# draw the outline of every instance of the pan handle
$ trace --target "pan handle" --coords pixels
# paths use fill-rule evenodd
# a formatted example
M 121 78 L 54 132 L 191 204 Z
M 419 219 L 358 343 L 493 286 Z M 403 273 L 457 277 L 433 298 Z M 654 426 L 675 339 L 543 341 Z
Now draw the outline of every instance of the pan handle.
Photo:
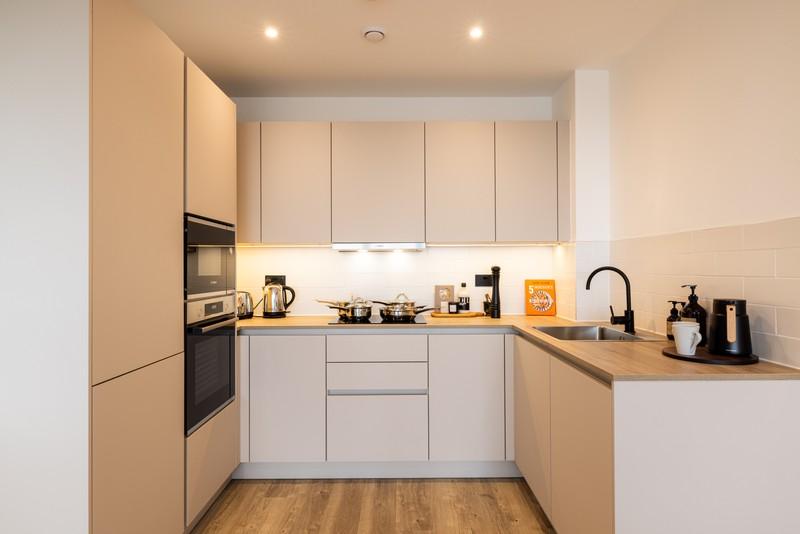
M 422 309 L 416 310 L 417 311 L 414 313 L 418 314 L 423 313 L 427 311 L 433 311 L 437 309 L 433 307 L 423 307 Z

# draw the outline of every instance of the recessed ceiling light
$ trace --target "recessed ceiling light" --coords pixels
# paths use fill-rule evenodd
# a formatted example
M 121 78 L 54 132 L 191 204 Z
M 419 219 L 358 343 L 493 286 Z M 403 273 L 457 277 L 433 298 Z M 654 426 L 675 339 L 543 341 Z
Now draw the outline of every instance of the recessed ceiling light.
M 479 26 L 473 26 L 469 31 L 469 35 L 472 39 L 476 40 L 481 38 L 483 35 L 483 29 Z
M 273 26 L 269 26 L 265 29 L 264 33 L 267 38 L 271 39 L 275 39 L 279 36 L 279 32 L 277 28 Z
M 385 37 L 385 30 L 381 27 L 374 26 L 365 28 L 362 33 L 363 37 L 368 41 L 373 42 L 378 42 L 382 41 Z

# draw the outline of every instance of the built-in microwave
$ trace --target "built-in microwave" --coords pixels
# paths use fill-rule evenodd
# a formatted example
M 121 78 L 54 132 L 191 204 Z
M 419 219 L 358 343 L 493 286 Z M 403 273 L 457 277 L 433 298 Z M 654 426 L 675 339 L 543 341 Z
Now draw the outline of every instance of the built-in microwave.
M 234 226 L 195 215 L 187 214 L 184 219 L 185 243 L 185 299 L 194 299 L 235 293 L 235 231 Z

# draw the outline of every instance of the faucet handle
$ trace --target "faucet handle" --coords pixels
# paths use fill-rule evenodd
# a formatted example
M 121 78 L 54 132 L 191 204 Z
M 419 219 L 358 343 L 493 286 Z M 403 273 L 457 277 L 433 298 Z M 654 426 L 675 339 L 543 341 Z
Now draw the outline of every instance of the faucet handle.
M 613 306 L 609 306 L 611 314 L 610 322 L 612 325 L 621 324 L 625 324 L 626 320 L 626 316 L 616 316 L 614 313 Z
M 612 305 L 609 306 L 611 317 L 613 318 L 615 316 L 614 312 L 613 307 Z

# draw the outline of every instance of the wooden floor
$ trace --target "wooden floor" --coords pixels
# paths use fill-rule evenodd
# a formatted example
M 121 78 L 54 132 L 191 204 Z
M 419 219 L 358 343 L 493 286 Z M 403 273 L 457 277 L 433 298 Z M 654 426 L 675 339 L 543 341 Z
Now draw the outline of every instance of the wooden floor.
M 192 534 L 225 533 L 371 533 L 382 534 L 424 532 L 441 533 L 554 533 L 529 489 L 521 479 L 457 479 L 393 480 L 302 480 L 298 481 L 238 480 L 231 483 L 194 530 Z

